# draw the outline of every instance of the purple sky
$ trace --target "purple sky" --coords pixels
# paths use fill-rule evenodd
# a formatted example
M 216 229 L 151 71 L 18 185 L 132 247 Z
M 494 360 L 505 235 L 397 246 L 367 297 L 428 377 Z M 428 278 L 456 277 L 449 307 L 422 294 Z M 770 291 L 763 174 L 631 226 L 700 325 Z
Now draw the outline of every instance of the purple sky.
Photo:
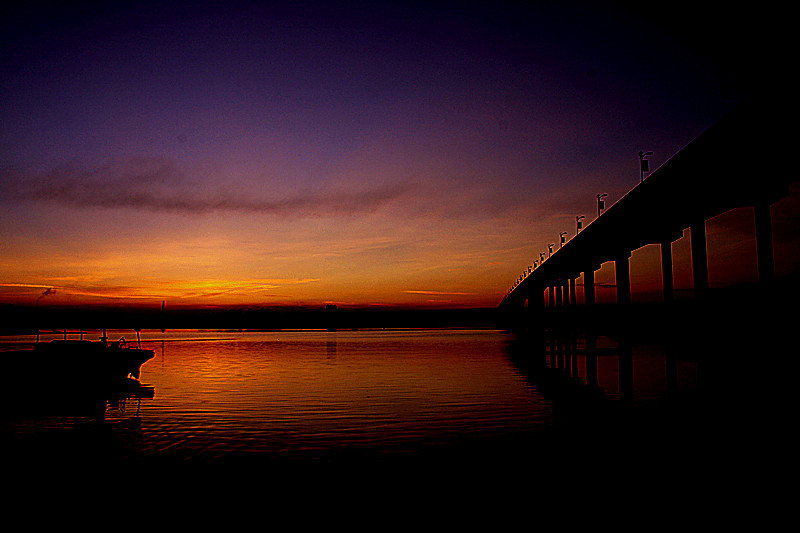
M 729 38 L 742 19 L 677 3 L 660 3 L 641 11 L 615 3 L 531 2 L 527 7 L 505 2 L 139 2 L 76 6 L 69 2 L 31 3 L 4 9 L 0 85 L 0 190 L 2 194 L 0 296 L 7 301 L 29 301 L 51 286 L 63 300 L 130 298 L 208 303 L 307 303 L 331 301 L 344 304 L 425 303 L 461 305 L 494 305 L 519 273 L 563 231 L 573 232 L 576 214 L 594 218 L 596 193 L 608 193 L 612 203 L 639 182 L 637 151 L 651 149 L 654 169 L 709 126 L 750 87 L 753 49 Z

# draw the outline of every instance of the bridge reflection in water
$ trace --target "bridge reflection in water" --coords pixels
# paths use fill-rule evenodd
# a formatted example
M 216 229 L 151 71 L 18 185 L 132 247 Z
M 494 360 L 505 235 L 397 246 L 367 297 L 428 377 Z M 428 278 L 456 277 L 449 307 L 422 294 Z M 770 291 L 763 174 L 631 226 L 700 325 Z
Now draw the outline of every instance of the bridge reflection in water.
M 611 336 L 593 335 L 571 328 L 521 330 L 509 350 L 510 357 L 525 379 L 550 406 L 554 420 L 551 445 L 538 454 L 558 463 L 552 471 L 565 475 L 594 479 L 609 486 L 628 483 L 643 487 L 657 487 L 674 482 L 684 497 L 701 496 L 704 490 L 731 491 L 752 489 L 753 484 L 768 483 L 773 472 L 788 469 L 794 452 L 790 450 L 793 421 L 791 386 L 783 381 L 786 364 L 795 344 L 789 334 L 750 330 L 736 336 L 668 334 L 645 337 L 624 333 Z

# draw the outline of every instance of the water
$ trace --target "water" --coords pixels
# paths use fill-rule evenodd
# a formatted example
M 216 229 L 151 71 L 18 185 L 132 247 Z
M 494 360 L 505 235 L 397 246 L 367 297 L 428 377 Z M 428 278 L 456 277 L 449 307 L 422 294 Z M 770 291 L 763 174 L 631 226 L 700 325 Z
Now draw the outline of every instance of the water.
M 535 394 L 504 356 L 503 343 L 496 332 L 372 332 L 174 333 L 148 344 L 156 350 L 158 356 L 148 364 L 142 380 L 154 384 L 157 394 L 141 412 L 147 431 L 136 453 L 155 454 L 166 452 L 202 459 L 233 453 L 258 453 L 324 459 L 342 449 L 353 455 L 412 453 L 430 447 L 477 441 L 512 432 L 530 433 L 549 421 L 547 405 L 531 397 Z
M 575 339 L 573 344 L 541 343 L 499 330 L 290 331 L 260 332 L 192 331 L 142 331 L 141 344 L 157 355 L 142 366 L 140 381 L 152 391 L 151 397 L 133 395 L 106 404 L 104 412 L 21 415 L 13 410 L 13 398 L 4 400 L 3 461 L 13 465 L 91 464 L 109 468 L 219 466 L 238 472 L 387 467 L 426 469 L 448 465 L 461 473 L 490 472 L 516 476 L 526 474 L 542 479 L 545 472 L 586 476 L 591 471 L 596 484 L 620 479 L 622 465 L 651 474 L 702 463 L 707 472 L 711 461 L 720 462 L 720 442 L 754 424 L 744 421 L 756 401 L 740 392 L 748 386 L 733 382 L 734 400 L 718 387 L 708 389 L 708 367 L 691 350 L 647 343 L 632 344 L 627 357 L 620 355 L 620 343 L 610 338 L 598 338 L 596 360 L 586 356 L 586 339 Z M 31 343 L 31 338 L 9 337 L 2 340 L 3 351 Z M 109 338 L 136 338 L 128 332 L 109 332 Z

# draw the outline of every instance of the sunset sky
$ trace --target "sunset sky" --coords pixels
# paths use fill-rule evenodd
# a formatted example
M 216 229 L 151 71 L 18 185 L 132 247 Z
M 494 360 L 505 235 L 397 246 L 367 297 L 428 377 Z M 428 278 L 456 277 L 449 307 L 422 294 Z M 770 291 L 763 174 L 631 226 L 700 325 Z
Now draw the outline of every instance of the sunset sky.
M 607 193 L 611 204 L 639 183 L 638 151 L 651 150 L 654 170 L 713 123 L 746 91 L 749 57 L 721 44 L 732 23 L 724 14 L 714 13 L 712 29 L 700 27 L 713 16 L 700 10 L 685 18 L 680 3 L 640 12 L 613 3 L 533 2 L 527 7 L 505 2 L 300 2 L 103 2 L 80 8 L 69 2 L 30 2 L 19 8 L 3 8 L 0 78 L 0 302 L 61 304 L 114 302 L 161 305 L 286 304 L 495 306 L 518 275 L 566 231 L 574 236 L 576 216 L 596 217 L 596 193 Z M 635 282 L 658 273 L 657 254 L 647 251 L 633 258 Z

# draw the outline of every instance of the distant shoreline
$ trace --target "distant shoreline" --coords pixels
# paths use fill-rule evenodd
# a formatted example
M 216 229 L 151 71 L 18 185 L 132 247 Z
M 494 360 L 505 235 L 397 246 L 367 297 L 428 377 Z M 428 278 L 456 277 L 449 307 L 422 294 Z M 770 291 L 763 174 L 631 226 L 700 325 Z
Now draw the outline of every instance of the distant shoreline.
M 33 309 L 16 306 L 6 306 L 0 309 L 0 335 L 34 333 L 38 330 L 89 329 L 107 329 L 178 330 L 182 329 L 226 331 L 347 330 L 363 330 L 437 328 L 457 328 L 496 327 L 499 323 L 498 319 L 499 311 L 492 308 L 462 309 L 400 310 L 380 310 L 340 309 L 332 313 L 321 309 L 278 309 L 260 308 L 198 309 L 173 309 L 166 312 L 113 308 L 65 308 L 58 307 Z
M 800 295 L 800 280 L 793 276 L 776 284 L 773 291 L 762 292 L 756 284 L 713 289 L 707 302 L 698 302 L 691 298 L 678 300 L 669 305 L 659 302 L 634 302 L 627 308 L 611 303 L 599 303 L 590 309 L 580 302 L 577 306 L 546 311 L 539 316 L 525 309 L 508 312 L 496 308 L 354 308 L 325 306 L 311 307 L 283 307 L 173 308 L 167 307 L 165 311 L 132 307 L 82 307 L 0 305 L 0 335 L 36 334 L 37 330 L 95 330 L 104 329 L 252 331 L 322 330 L 327 331 L 402 329 L 469 329 L 482 328 L 513 329 L 539 327 L 599 328 L 609 330 L 623 328 L 629 331 L 653 331 L 671 328 L 720 327 L 725 330 L 762 326 L 774 331 L 774 325 L 785 322 L 795 315 L 788 310 Z

